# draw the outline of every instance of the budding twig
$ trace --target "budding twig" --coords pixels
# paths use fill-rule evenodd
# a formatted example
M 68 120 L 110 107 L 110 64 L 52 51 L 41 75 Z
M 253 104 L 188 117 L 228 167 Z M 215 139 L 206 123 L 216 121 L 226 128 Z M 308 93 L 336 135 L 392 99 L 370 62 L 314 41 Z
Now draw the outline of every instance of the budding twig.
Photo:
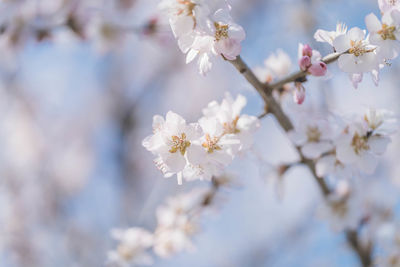
M 272 90 L 278 89 L 282 87 L 286 84 L 292 82 L 294 82 L 300 80 L 304 80 L 304 78 L 308 75 L 307 71 L 303 71 L 301 70 L 299 71 L 294 73 L 286 77 L 281 80 L 274 83 L 269 84 L 265 85 Z M 337 60 L 341 54 L 339 53 L 333 53 L 326 56 L 322 59 L 322 62 L 329 64 Z

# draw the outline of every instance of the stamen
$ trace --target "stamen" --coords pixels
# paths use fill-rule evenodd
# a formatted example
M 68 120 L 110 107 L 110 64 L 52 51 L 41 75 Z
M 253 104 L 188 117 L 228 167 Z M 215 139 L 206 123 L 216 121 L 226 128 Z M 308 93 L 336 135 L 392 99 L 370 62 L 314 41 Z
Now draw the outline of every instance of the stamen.
M 221 150 L 222 148 L 217 144 L 220 138 L 217 137 L 211 138 L 209 134 L 207 134 L 205 135 L 206 139 L 206 142 L 203 143 L 202 146 L 207 149 L 207 152 L 210 153 L 214 152 L 214 150 Z
M 229 26 L 225 24 L 220 24 L 216 22 L 214 22 L 215 30 L 216 28 L 215 37 L 215 41 L 220 41 L 221 39 L 225 39 L 229 37 L 228 32 Z
M 368 138 L 365 136 L 360 136 L 357 132 L 353 137 L 351 145 L 353 148 L 356 154 L 358 155 L 363 151 L 371 149 L 368 143 Z
M 168 151 L 171 153 L 175 153 L 178 151 L 183 155 L 185 154 L 186 150 L 190 145 L 191 144 L 190 142 L 186 140 L 186 134 L 184 133 L 182 133 L 180 137 L 178 136 L 172 136 L 172 146 L 170 150 Z
M 351 54 L 353 54 L 357 57 L 364 55 L 366 53 L 372 52 L 376 49 L 375 48 L 369 49 L 367 49 L 365 44 L 362 40 L 356 41 L 351 40 L 350 43 L 351 47 L 348 52 Z
M 230 123 L 224 123 L 223 126 L 224 130 L 224 134 L 236 134 L 240 132 L 239 128 L 238 130 L 237 127 L 237 123 L 239 119 L 239 116 L 238 116 Z
M 396 27 L 394 26 L 388 26 L 387 24 L 383 24 L 382 27 L 382 28 L 379 32 L 378 30 L 378 34 L 380 34 L 382 39 L 385 40 L 389 39 L 390 40 L 396 40 L 396 36 L 394 34 Z
M 321 137 L 321 133 L 318 127 L 310 127 L 310 125 L 307 129 L 307 133 L 308 142 L 319 142 Z

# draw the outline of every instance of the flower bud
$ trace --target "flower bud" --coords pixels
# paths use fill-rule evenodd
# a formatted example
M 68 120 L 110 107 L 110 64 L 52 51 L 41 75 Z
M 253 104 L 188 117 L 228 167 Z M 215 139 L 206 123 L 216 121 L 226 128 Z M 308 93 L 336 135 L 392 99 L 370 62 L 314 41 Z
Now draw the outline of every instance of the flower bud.
M 311 75 L 316 76 L 323 76 L 325 75 L 327 71 L 327 67 L 326 63 L 320 61 L 313 64 L 308 68 L 308 71 Z
M 305 88 L 300 84 L 302 83 L 297 83 L 296 85 L 296 89 L 294 90 L 293 97 L 295 103 L 299 104 L 299 105 L 303 103 L 305 99 Z
M 307 56 L 311 58 L 312 56 L 312 52 L 313 54 L 312 48 L 307 44 L 306 44 L 303 46 L 302 53 L 303 56 Z
M 303 56 L 299 61 L 299 65 L 301 70 L 306 71 L 311 65 L 311 60 L 309 56 Z

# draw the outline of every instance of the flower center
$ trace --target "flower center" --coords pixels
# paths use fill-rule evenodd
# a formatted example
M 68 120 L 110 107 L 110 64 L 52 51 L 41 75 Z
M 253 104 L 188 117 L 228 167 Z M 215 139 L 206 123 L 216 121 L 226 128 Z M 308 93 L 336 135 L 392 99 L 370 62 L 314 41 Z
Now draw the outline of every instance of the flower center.
M 239 116 L 238 116 L 230 123 L 223 123 L 224 133 L 227 134 L 236 134 L 240 132 L 239 128 L 238 130 L 237 127 L 237 123 L 239 119 Z
M 137 252 L 136 251 L 136 250 L 131 248 L 131 247 L 124 244 L 122 244 L 117 247 L 117 251 L 118 253 L 124 260 L 129 261 L 134 257 Z
M 368 139 L 366 136 L 361 136 L 356 133 L 353 138 L 352 141 L 351 145 L 353 148 L 356 154 L 358 155 L 364 150 L 369 150 Z
M 184 155 L 186 151 L 186 150 L 190 145 L 191 144 L 190 142 L 186 140 L 186 134 L 182 132 L 181 136 L 172 136 L 172 145 L 170 150 L 168 151 L 171 153 L 175 153 L 179 151 L 182 155 Z
M 394 26 L 388 26 L 387 24 L 383 24 L 382 27 L 382 28 L 379 32 L 378 30 L 378 34 L 380 34 L 382 39 L 385 40 L 389 39 L 390 40 L 396 40 L 394 33 L 396 29 L 396 27 Z
M 397 1 L 398 0 L 389 0 L 389 4 L 393 6 L 396 5 Z
M 319 127 L 310 127 L 310 125 L 307 129 L 307 136 L 308 142 L 319 142 L 321 137 L 321 133 L 318 128 Z
M 215 151 L 213 150 L 221 150 L 221 147 L 217 144 L 220 138 L 216 137 L 211 138 L 209 134 L 205 134 L 206 141 L 201 145 L 205 148 L 206 148 L 208 153 L 211 153 Z
M 363 40 L 355 41 L 351 40 L 350 43 L 351 47 L 348 52 L 351 54 L 353 54 L 357 57 L 364 55 L 366 53 L 372 52 L 376 49 L 369 49 L 367 48 L 365 43 Z
M 214 21 L 215 30 L 216 28 L 215 37 L 215 41 L 220 41 L 222 39 L 227 39 L 229 37 L 228 32 L 229 26 L 226 24 L 222 24 L 215 22 Z

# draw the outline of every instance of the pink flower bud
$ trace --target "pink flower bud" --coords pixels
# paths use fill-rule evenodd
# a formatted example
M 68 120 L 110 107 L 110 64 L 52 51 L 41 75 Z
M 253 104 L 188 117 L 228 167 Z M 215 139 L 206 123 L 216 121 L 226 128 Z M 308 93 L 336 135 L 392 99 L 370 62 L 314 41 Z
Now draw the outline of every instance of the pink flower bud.
M 311 58 L 312 56 L 312 52 L 313 54 L 312 48 L 307 44 L 306 43 L 303 47 L 302 52 L 303 56 L 307 56 Z
M 324 76 L 326 74 L 327 70 L 327 66 L 324 62 L 320 61 L 311 65 L 308 69 L 308 71 L 311 75 L 316 76 Z
M 306 71 L 311 65 L 311 60 L 309 56 L 302 56 L 304 57 L 300 58 L 299 63 L 298 61 L 301 70 Z
M 299 105 L 303 103 L 305 99 L 305 88 L 299 83 L 300 84 L 296 84 L 296 89 L 294 90 L 293 97 L 295 103 L 299 104 Z

